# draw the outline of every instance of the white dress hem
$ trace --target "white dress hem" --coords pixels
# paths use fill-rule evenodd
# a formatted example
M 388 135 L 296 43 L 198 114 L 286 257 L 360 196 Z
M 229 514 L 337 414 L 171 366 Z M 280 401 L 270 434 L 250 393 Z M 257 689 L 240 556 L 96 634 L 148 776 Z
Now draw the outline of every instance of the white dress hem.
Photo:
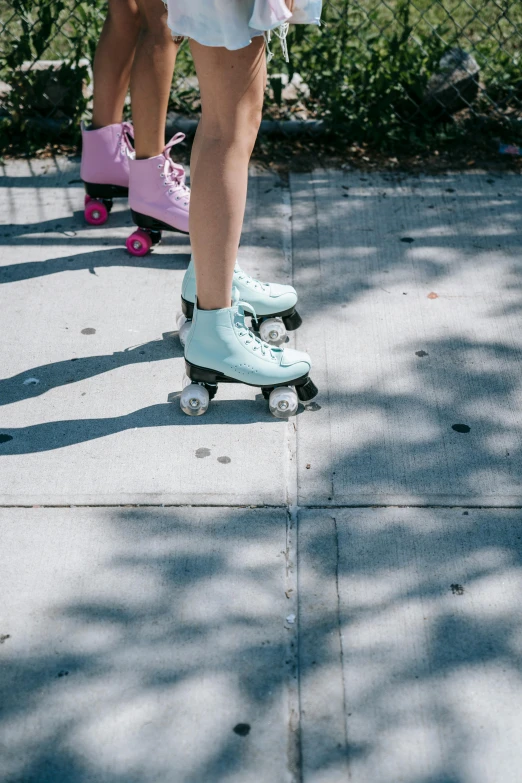
M 171 27 L 169 25 L 173 38 L 186 38 L 192 40 L 201 45 L 213 48 L 226 48 L 230 51 L 237 51 L 248 46 L 252 43 L 253 38 L 257 37 L 264 36 L 264 32 L 260 31 L 253 31 L 250 38 L 247 42 L 236 45 L 230 45 L 225 47 L 222 41 L 220 42 L 211 42 L 199 40 L 193 35 L 186 33 L 176 31 Z

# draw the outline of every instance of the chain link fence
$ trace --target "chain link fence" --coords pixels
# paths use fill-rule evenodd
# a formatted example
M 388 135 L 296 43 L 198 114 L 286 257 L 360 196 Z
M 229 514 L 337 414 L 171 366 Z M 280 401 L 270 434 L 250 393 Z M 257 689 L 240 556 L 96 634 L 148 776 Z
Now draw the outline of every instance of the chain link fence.
M 283 128 L 315 129 L 340 134 L 346 139 L 390 148 L 402 145 L 429 146 L 432 140 L 454 134 L 491 134 L 515 145 L 522 139 L 522 0 L 328 0 L 324 5 L 322 27 L 294 27 L 289 34 L 290 63 L 285 62 L 274 39 L 265 116 Z M 79 118 L 89 116 L 92 86 L 91 64 L 107 5 L 99 0 L 0 0 L 0 143 L 3 150 L 33 152 L 51 142 L 77 144 Z M 197 119 L 199 108 L 198 90 L 188 46 L 181 46 L 171 97 L 171 117 Z

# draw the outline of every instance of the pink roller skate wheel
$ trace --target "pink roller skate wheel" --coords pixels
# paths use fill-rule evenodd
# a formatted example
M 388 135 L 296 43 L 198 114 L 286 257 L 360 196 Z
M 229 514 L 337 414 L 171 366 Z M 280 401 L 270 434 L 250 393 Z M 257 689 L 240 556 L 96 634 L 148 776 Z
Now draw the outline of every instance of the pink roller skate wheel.
M 139 229 L 126 239 L 126 247 L 129 253 L 132 255 L 140 257 L 146 255 L 152 247 L 152 240 L 149 234 L 141 229 Z
M 86 222 L 92 225 L 101 225 L 108 221 L 108 210 L 103 202 L 86 196 L 84 215 Z

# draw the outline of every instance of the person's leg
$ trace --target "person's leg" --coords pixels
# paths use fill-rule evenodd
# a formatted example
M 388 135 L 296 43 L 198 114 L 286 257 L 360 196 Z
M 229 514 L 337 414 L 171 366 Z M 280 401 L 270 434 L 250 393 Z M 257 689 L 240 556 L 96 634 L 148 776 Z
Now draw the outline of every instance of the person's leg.
M 109 0 L 107 15 L 96 51 L 93 68 L 93 120 L 92 125 L 94 129 L 121 122 L 125 98 L 128 90 L 131 70 L 140 28 L 140 15 L 135 0 Z
M 199 309 L 211 310 L 229 307 L 233 274 L 240 238 L 246 202 L 248 166 L 260 123 L 266 77 L 266 61 L 264 39 L 257 36 L 250 45 L 237 51 L 207 47 L 191 41 L 192 52 L 200 85 L 202 112 L 191 163 L 191 184 L 190 233 L 196 271 L 198 304 Z
M 191 181 L 194 176 L 196 170 L 199 153 L 201 137 L 200 129 L 201 123 L 199 123 L 194 137 L 191 149 L 190 158 L 190 173 Z
M 161 153 L 165 145 L 165 122 L 176 56 L 179 44 L 174 41 L 167 24 L 167 10 L 161 0 L 137 0 L 142 20 L 142 26 L 139 36 L 131 74 L 131 89 L 132 111 L 135 139 L 136 158 L 139 160 L 153 157 Z

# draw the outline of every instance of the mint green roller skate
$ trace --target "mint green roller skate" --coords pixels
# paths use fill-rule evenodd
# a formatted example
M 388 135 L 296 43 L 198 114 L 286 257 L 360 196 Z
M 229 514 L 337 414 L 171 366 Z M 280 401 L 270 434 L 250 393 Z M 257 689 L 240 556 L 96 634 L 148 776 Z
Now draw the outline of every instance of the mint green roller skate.
M 289 348 L 273 347 L 258 337 L 245 325 L 245 308 L 256 318 L 258 317 L 251 304 L 236 300 L 238 292 L 234 291 L 235 301 L 231 307 L 217 310 L 199 310 L 194 302 L 192 325 L 187 336 L 185 348 L 185 365 L 186 373 L 180 398 L 181 409 L 188 415 L 195 416 L 204 414 L 217 391 L 218 383 L 241 383 L 260 388 L 269 405 L 271 413 L 278 418 L 287 418 L 297 412 L 299 400 L 307 401 L 315 397 L 319 392 L 309 377 L 311 362 L 308 354 Z
M 297 329 L 303 321 L 296 310 L 297 294 L 293 286 L 281 284 L 260 282 L 243 271 L 236 262 L 232 286 L 238 289 L 240 299 L 245 301 L 245 314 L 252 316 L 252 329 L 258 333 L 263 341 L 279 346 L 286 338 L 286 332 Z M 190 328 L 194 305 L 196 298 L 196 280 L 194 263 L 192 257 L 182 283 L 182 311 L 177 318 L 178 333 L 181 344 L 185 345 L 187 335 Z

